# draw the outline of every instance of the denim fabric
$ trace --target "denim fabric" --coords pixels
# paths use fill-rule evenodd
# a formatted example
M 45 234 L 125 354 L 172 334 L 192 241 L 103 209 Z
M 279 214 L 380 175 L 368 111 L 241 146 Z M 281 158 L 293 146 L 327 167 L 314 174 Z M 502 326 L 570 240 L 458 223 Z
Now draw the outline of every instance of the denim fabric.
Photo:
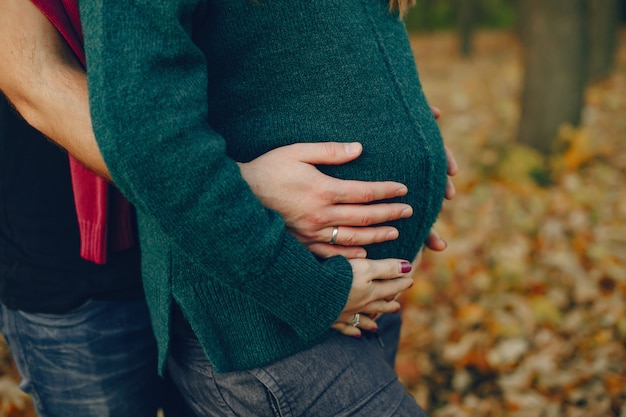
M 379 343 L 383 349 L 383 355 L 388 364 L 393 368 L 395 367 L 395 361 L 399 345 L 402 317 L 400 313 L 393 313 L 389 314 L 384 314 L 379 318 L 377 320 L 378 330 L 377 332 Z
M 42 417 L 108 417 L 155 417 L 159 406 L 165 403 L 177 411 L 167 415 L 173 417 L 185 415 L 176 404 L 177 391 L 163 392 L 163 381 L 157 374 L 156 356 L 157 352 L 146 304 L 143 298 L 128 300 L 100 301 L 90 300 L 78 308 L 64 314 L 39 314 L 11 310 L 2 306 L 2 332 L 11 350 L 22 379 L 20 387 L 33 398 L 38 414 Z
M 386 359 L 390 352 L 395 352 L 394 342 L 397 326 L 380 326 L 392 336 L 370 334 L 358 339 L 337 334 L 309 349 L 267 366 L 241 372 L 214 373 L 202 349 L 189 326 L 178 316 L 173 324 L 172 345 L 169 360 L 169 369 L 173 379 L 198 415 L 216 417 L 374 417 L 427 417 L 424 412 L 407 392 L 398 380 L 395 372 Z

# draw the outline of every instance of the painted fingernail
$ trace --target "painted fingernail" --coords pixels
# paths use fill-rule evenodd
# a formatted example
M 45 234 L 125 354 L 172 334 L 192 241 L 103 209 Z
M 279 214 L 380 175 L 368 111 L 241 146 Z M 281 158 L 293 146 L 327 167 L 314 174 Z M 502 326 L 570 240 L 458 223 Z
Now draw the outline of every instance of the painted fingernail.
M 401 273 L 407 273 L 411 271 L 412 269 L 412 264 L 406 261 L 402 261 L 400 264 L 400 269 Z

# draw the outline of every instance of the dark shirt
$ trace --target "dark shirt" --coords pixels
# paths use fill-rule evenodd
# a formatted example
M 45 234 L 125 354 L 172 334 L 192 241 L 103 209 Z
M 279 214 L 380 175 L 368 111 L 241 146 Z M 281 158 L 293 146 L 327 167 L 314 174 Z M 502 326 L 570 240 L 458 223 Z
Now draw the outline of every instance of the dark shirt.
M 42 313 L 61 313 L 76 307 L 90 298 L 111 299 L 135 296 L 142 294 L 139 261 L 139 252 L 137 248 L 119 252 L 110 251 L 107 265 L 97 265 L 79 257 L 80 241 L 73 195 L 67 154 L 26 123 L 0 93 L 0 301 L 9 308 Z

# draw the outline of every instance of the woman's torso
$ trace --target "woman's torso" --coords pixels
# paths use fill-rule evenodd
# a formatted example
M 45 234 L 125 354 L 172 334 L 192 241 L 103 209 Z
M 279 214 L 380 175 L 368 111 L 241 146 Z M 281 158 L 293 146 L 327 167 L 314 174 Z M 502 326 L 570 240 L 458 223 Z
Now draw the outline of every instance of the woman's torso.
M 285 0 L 219 0 L 210 3 L 194 36 L 207 57 L 209 116 L 210 125 L 226 139 L 229 156 L 239 161 L 248 161 L 276 147 L 298 142 L 339 141 L 357 141 L 363 144 L 363 155 L 354 162 L 342 166 L 320 167 L 329 174 L 341 178 L 368 180 L 395 180 L 407 185 L 410 193 L 402 200 L 414 207 L 414 217 L 394 223 L 400 230 L 401 239 L 368 248 L 369 256 L 412 258 L 417 253 L 440 209 L 446 182 L 446 161 L 441 136 L 422 91 L 405 28 L 396 15 L 389 13 L 387 0 L 357 0 L 296 2 Z

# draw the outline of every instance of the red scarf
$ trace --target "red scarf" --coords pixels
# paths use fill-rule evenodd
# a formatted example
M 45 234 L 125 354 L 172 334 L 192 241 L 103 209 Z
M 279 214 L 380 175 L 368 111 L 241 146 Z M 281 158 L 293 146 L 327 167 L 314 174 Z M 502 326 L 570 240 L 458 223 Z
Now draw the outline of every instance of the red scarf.
M 70 155 L 69 159 L 73 190 L 81 240 L 80 256 L 98 264 L 106 263 L 107 246 L 114 250 L 126 249 L 133 245 L 132 206 L 117 190 L 104 179 L 85 167 Z M 52 23 L 64 38 L 82 64 L 84 69 L 86 64 L 83 43 L 83 37 L 77 0 L 31 0 Z

